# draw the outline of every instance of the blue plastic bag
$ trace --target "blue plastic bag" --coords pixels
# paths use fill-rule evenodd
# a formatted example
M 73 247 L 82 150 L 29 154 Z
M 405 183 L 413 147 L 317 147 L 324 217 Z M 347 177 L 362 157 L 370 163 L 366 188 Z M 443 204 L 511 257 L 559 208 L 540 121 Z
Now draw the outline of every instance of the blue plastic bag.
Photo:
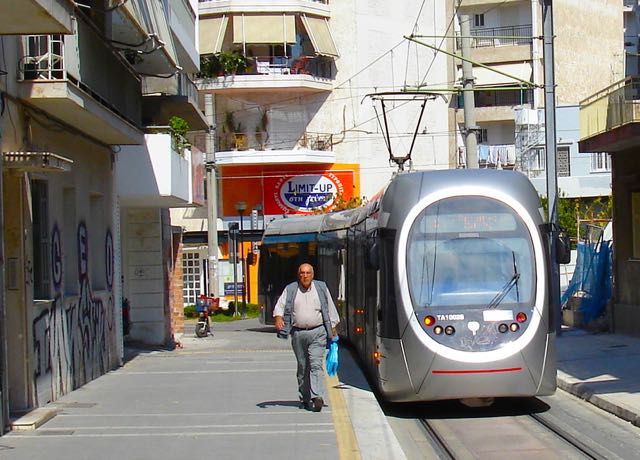
M 339 337 L 335 336 L 330 344 L 329 351 L 326 357 L 326 366 L 327 372 L 329 376 L 336 376 L 339 365 L 338 350 L 338 341 Z

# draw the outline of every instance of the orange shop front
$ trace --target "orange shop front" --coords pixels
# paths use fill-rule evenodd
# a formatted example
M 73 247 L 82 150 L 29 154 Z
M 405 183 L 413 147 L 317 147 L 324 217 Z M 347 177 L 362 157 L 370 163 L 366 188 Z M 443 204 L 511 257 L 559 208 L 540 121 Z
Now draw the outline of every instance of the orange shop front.
M 303 215 L 329 211 L 355 198 L 360 198 L 360 170 L 358 164 L 336 164 L 295 164 L 222 166 L 219 171 L 220 193 L 222 208 L 222 216 L 227 222 L 240 221 L 240 213 L 238 208 L 242 209 L 242 234 L 241 255 L 240 259 L 245 261 L 247 297 L 247 302 L 256 303 L 257 299 L 258 247 L 264 227 L 272 219 L 289 215 Z M 220 241 L 223 257 L 229 257 L 229 247 L 227 241 Z M 237 206 L 240 202 L 245 206 Z

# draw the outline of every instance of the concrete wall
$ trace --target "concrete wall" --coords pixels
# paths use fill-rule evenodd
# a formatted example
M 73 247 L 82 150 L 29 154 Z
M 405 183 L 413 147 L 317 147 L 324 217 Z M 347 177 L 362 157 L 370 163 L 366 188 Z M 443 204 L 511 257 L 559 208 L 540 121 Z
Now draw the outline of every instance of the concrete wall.
M 46 151 L 56 152 L 74 161 L 70 172 L 24 172 L 5 169 L 4 211 L 6 255 L 12 267 L 10 275 L 11 282 L 7 289 L 7 342 L 11 344 L 12 352 L 9 357 L 10 408 L 14 413 L 46 404 L 98 377 L 118 364 L 116 319 L 118 314 L 113 295 L 114 273 L 114 250 L 111 219 L 113 211 L 113 177 L 111 152 L 104 147 L 67 130 L 49 120 L 45 123 L 41 117 L 13 105 L 14 115 L 25 124 L 15 124 L 15 130 L 4 131 L 10 135 L 3 140 L 2 150 L 21 149 L 22 138 Z M 31 201 L 31 185 L 33 180 L 43 181 L 48 192 L 48 219 L 45 258 L 39 262 L 34 259 L 32 223 L 36 203 Z M 34 284 L 42 274 L 37 270 L 40 263 L 48 273 L 48 293 L 34 300 Z
M 556 37 L 554 43 L 556 97 L 557 104 L 574 104 L 624 77 L 623 32 L 622 0 L 555 0 L 553 4 L 553 18 Z M 586 41 L 593 46 L 585 46 Z
M 615 332 L 640 335 L 640 292 L 637 287 L 640 276 L 640 260 L 633 257 L 633 223 L 634 217 L 631 211 L 631 193 L 638 190 L 638 178 L 640 174 L 640 157 L 637 149 L 614 153 L 612 160 L 614 191 L 613 227 L 614 241 L 614 285 L 613 300 L 614 304 L 613 315 L 614 328 Z
M 123 272 L 124 279 L 123 296 L 129 299 L 131 324 L 129 338 L 149 344 L 164 344 L 167 340 L 165 310 L 166 299 L 164 283 L 163 250 L 163 231 L 161 217 L 161 210 L 152 208 L 126 208 L 122 210 Z

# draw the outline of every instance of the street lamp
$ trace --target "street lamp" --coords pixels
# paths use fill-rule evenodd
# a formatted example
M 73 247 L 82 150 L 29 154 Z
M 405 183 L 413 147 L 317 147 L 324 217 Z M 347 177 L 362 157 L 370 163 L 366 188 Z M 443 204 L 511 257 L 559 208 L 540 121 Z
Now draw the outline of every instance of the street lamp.
M 240 231 L 239 235 L 240 239 L 240 256 L 242 271 L 242 315 L 243 319 L 246 318 L 246 295 L 245 272 L 246 272 L 243 242 L 243 215 L 247 208 L 247 203 L 244 201 L 240 201 L 235 204 L 235 210 L 239 213 L 240 219 Z

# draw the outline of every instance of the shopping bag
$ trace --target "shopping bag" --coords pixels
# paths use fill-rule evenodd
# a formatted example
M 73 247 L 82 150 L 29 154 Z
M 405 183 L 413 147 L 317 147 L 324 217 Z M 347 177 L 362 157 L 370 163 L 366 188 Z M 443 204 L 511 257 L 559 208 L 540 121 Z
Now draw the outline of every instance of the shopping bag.
M 339 365 L 338 350 L 338 338 L 337 336 L 332 339 L 329 347 L 329 351 L 326 358 L 326 366 L 327 372 L 329 376 L 336 376 Z

